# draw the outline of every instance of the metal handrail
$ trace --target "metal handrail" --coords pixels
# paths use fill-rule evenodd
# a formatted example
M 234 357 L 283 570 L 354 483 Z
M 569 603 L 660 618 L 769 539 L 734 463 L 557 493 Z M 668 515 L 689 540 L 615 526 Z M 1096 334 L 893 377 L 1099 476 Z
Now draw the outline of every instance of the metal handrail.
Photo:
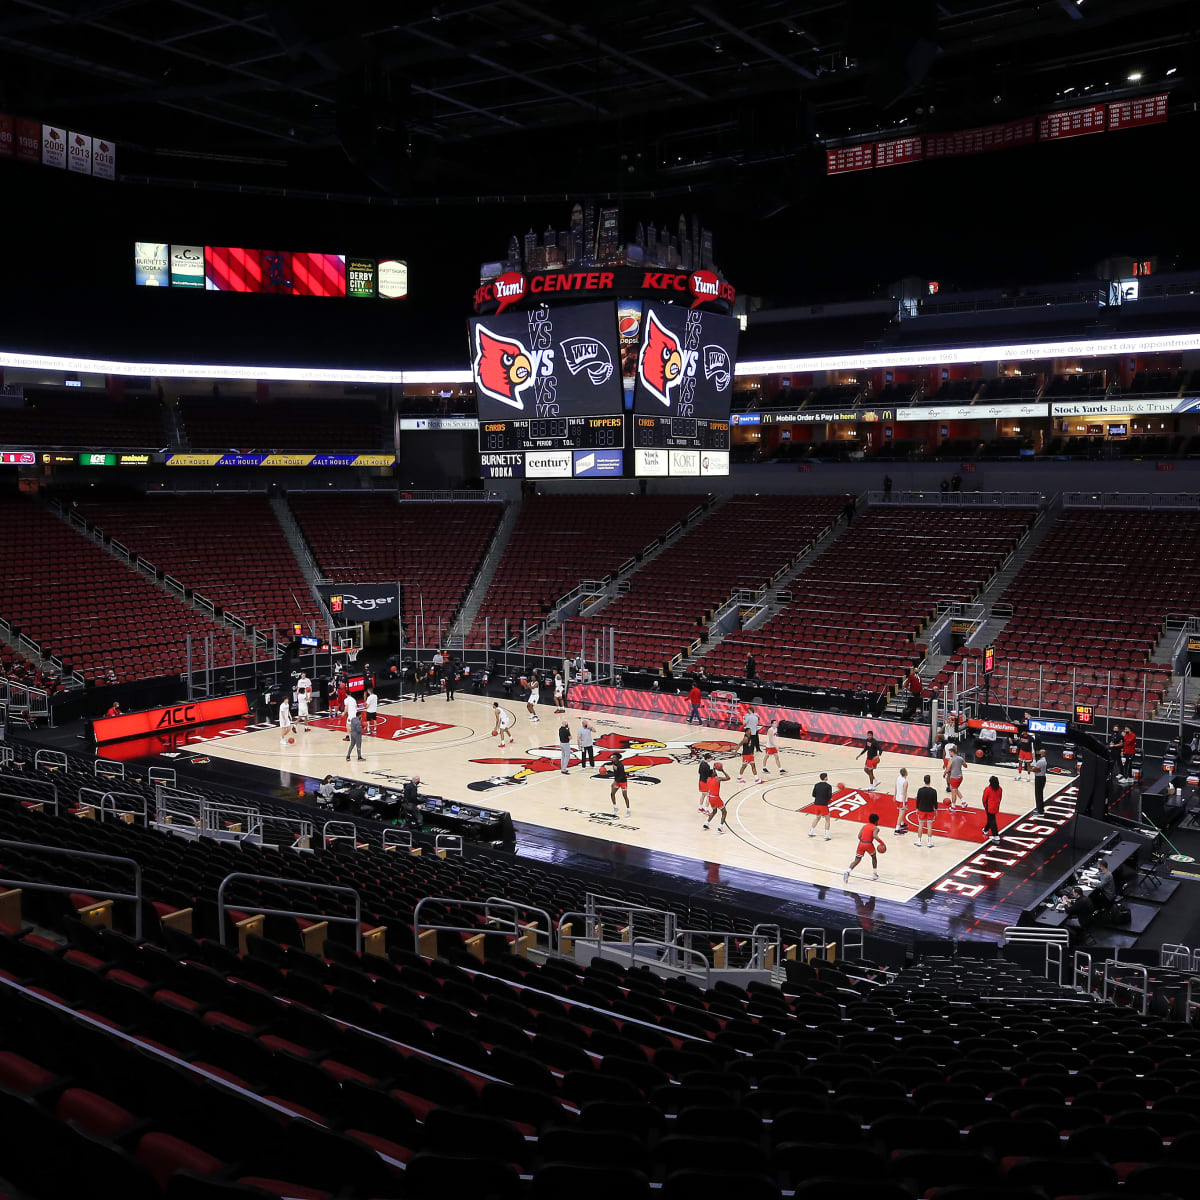
M 768 926 L 755 926 L 755 932 L 748 934 L 741 932 L 700 929 L 677 929 L 671 943 L 689 951 L 693 950 L 692 942 L 696 938 L 703 938 L 709 943 L 718 942 L 724 947 L 724 959 L 726 966 L 730 966 L 730 941 L 751 942 L 751 949 L 749 958 L 743 969 L 767 969 L 762 965 L 767 947 L 774 945 L 779 953 L 782 939 L 780 927 L 776 925 Z M 774 937 L 767 941 L 769 935 L 757 932 L 765 928 L 774 930 Z M 703 951 L 694 951 L 707 959 Z
M 823 951 L 828 942 L 825 927 L 811 927 L 807 926 L 801 928 L 799 949 L 801 960 L 807 962 L 807 950 L 810 944 L 818 951 Z M 810 938 L 812 934 L 817 934 L 817 941 Z
M 598 947 L 603 957 L 603 946 L 624 946 L 628 944 L 630 967 L 637 965 L 637 947 L 642 947 L 662 951 L 665 958 L 658 958 L 659 964 L 670 970 L 676 970 L 689 974 L 701 974 L 706 988 L 710 985 L 712 967 L 705 956 L 700 952 L 678 944 L 645 937 L 632 937 L 628 943 L 620 942 L 600 943 Z M 700 963 L 699 972 L 687 968 L 686 960 L 689 956 Z M 682 956 L 685 961 L 682 965 L 675 960 L 677 956 Z
M 154 766 L 147 771 L 147 780 L 150 785 L 161 785 L 173 787 L 177 784 L 177 776 L 175 768 Z
M 1119 985 L 1127 987 L 1131 992 L 1141 995 L 1141 1004 L 1140 1015 L 1146 1016 L 1148 1012 L 1150 993 L 1148 968 L 1142 964 L 1124 963 L 1114 960 L 1109 960 L 1104 963 L 1102 997 L 1106 1002 L 1110 1002 L 1109 988 L 1111 983 L 1114 989 Z M 1140 978 L 1142 985 L 1140 989 L 1132 985 L 1128 980 L 1117 977 L 1118 973 L 1129 972 L 1136 978 Z
M 355 913 L 354 918 L 239 904 L 235 905 L 238 910 L 255 914 L 284 916 L 319 922 L 352 923 L 355 927 L 355 949 L 360 954 L 362 950 L 362 911 L 360 894 L 356 889 L 335 885 L 309 882 L 282 877 L 266 876 L 234 872 L 226 876 L 218 887 L 217 897 L 219 937 L 222 946 L 226 945 L 225 913 L 226 909 L 224 891 L 231 881 L 241 879 L 307 889 L 311 891 L 328 891 L 354 897 Z
M 1045 967 L 1044 972 L 1047 979 L 1051 979 L 1051 969 L 1055 967 L 1055 974 L 1054 981 L 1062 987 L 1063 979 L 1064 955 L 1068 943 L 1046 941 L 1045 946 Z
M 62 894 L 81 893 L 101 900 L 131 900 L 135 902 L 135 938 L 140 941 L 142 937 L 142 907 L 143 895 L 141 867 L 134 859 L 37 843 L 31 843 L 5 839 L 0 839 L 0 846 L 49 853 L 101 862 L 111 862 L 133 867 L 135 887 L 133 894 L 95 890 L 82 885 L 71 886 L 0 877 L 0 885 L 38 891 Z
M 413 911 L 414 948 L 419 952 L 422 933 L 429 931 L 477 934 L 490 931 L 478 926 L 454 926 L 446 924 L 421 923 L 419 916 L 422 907 L 427 904 L 441 904 L 468 910 L 481 909 L 486 920 L 501 927 L 493 932 L 511 933 L 515 939 L 526 933 L 541 935 L 543 931 L 535 924 L 521 925 L 519 918 L 520 911 L 535 913 L 546 919 L 547 953 L 554 950 L 554 924 L 549 913 L 542 909 L 502 898 L 492 897 L 485 901 L 469 901 L 439 896 L 427 896 L 419 900 Z M 512 918 L 505 927 L 504 919 L 492 915 L 491 910 L 494 905 L 512 910 Z
M 1180 970 L 1191 970 L 1194 962 L 1191 948 L 1183 944 L 1164 943 L 1160 948 L 1159 966 Z
M 327 850 L 333 841 L 349 839 L 356 850 L 359 844 L 357 827 L 353 822 L 345 820 L 332 820 L 325 823 L 322 828 L 322 848 Z M 349 834 L 342 832 L 329 832 L 335 828 L 342 830 L 347 829 L 351 830 Z
M 110 791 L 101 796 L 100 815 L 101 821 L 105 820 L 106 814 L 116 817 L 122 817 L 128 815 L 141 818 L 143 824 L 148 824 L 149 818 L 148 804 L 146 798 L 139 794 Z M 135 800 L 142 806 L 139 808 L 117 808 L 117 801 L 119 800 Z
M 520 912 L 533 913 L 546 919 L 546 936 L 548 944 L 548 950 L 554 950 L 554 922 L 548 911 L 537 907 L 518 902 L 512 901 L 504 897 L 489 897 L 485 904 L 498 904 L 508 906 L 516 905 Z M 541 932 L 536 926 L 522 926 L 527 929 L 531 928 Z
M 289 828 L 296 827 L 289 849 L 298 851 L 303 850 L 311 850 L 315 832 L 315 826 L 313 821 L 306 818 L 288 817 L 271 814 L 267 814 L 260 817 L 260 823 L 264 830 L 269 825 L 281 825 Z
M 1091 995 L 1093 962 L 1092 956 L 1089 952 L 1082 950 L 1075 950 L 1072 957 L 1072 974 L 1070 986 L 1075 990 Z M 1081 975 L 1086 981 L 1082 987 L 1079 982 Z
M 69 765 L 66 753 L 58 750 L 40 749 L 35 752 L 34 759 L 34 769 L 42 769 L 43 759 L 52 764 L 54 768 L 67 769 Z
M 413 846 L 413 836 L 411 830 L 387 827 L 383 830 L 381 836 L 381 848 L 385 851 L 404 849 L 412 850 Z
M 93 777 L 100 777 L 102 773 L 107 777 L 114 777 L 124 779 L 125 775 L 124 763 L 99 757 L 94 760 L 93 767 Z M 101 771 L 102 766 L 106 768 L 116 768 L 113 770 Z
M 843 927 L 841 934 L 842 958 L 848 961 L 851 949 L 857 951 L 860 960 L 865 957 L 865 932 L 861 926 Z
M 16 782 L 26 785 L 33 784 L 39 787 L 50 788 L 52 795 L 49 800 L 36 798 L 23 793 L 9 792 L 0 792 L 0 798 L 8 798 L 17 800 L 22 803 L 51 803 L 56 816 L 60 811 L 60 804 L 57 785 L 48 780 L 34 779 L 21 776 L 4 774 L 0 776 L 0 787 L 9 781 Z
M 435 834 L 435 851 L 443 851 L 447 853 L 456 853 L 461 856 L 464 851 L 464 840 L 461 834 Z

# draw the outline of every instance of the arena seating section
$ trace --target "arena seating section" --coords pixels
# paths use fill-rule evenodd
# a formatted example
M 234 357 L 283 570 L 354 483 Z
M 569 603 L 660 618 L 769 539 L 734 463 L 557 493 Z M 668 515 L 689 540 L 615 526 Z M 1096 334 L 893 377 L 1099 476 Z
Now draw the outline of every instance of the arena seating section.
M 271 450 L 368 451 L 392 448 L 391 429 L 385 429 L 382 411 L 377 402 L 337 396 L 322 400 L 285 400 L 258 402 L 248 396 L 234 399 L 209 396 L 182 397 L 179 405 L 186 442 L 195 450 Z
M 130 936 L 131 912 L 118 900 L 112 930 L 91 928 L 77 917 L 93 897 L 25 892 L 23 916 L 37 928 L 0 927 L 0 1090 L 9 1194 L 41 1198 L 91 1194 L 97 1181 L 130 1200 L 215 1200 L 257 1196 L 441 1199 L 451 1196 L 692 1200 L 720 1196 L 775 1200 L 785 1188 L 804 1200 L 978 1200 L 1005 1195 L 1195 1196 L 1200 1185 L 1200 1033 L 1169 1014 L 1149 1018 L 1063 990 L 996 955 L 995 947 L 961 943 L 956 958 L 925 957 L 894 975 L 863 961 L 789 963 L 785 986 L 719 984 L 710 990 L 607 962 L 532 961 L 510 954 L 506 936 L 493 932 L 485 960 L 466 954 L 459 934 L 441 934 L 437 959 L 416 954 L 407 936 L 413 898 L 437 893 L 455 900 L 555 885 L 569 898 L 569 876 L 546 864 L 530 870 L 488 852 L 459 861 L 394 857 L 377 851 L 285 855 L 226 843 L 189 843 L 131 826 L 51 815 L 10 799 L 0 809 L 0 836 L 28 843 L 121 854 L 141 863 L 150 900 L 142 943 Z M 387 955 L 358 955 L 336 924 L 302 948 L 307 921 L 274 916 L 240 953 L 217 942 L 215 886 L 231 870 L 351 884 L 361 891 L 369 923 L 387 928 Z M 81 867 L 31 845 L 3 848 L 5 871 L 97 890 L 124 890 L 127 870 Z M 309 908 L 304 892 L 286 883 L 261 883 L 241 903 Z M 78 759 L 56 782 L 92 780 Z M 227 934 L 231 947 L 245 912 L 234 905 Z M 191 907 L 192 933 L 179 929 L 183 907 Z
M 415 635 L 423 602 L 427 646 L 432 644 L 440 627 L 448 634 L 455 614 L 466 596 L 504 511 L 500 503 L 398 502 L 395 494 L 298 493 L 289 494 L 289 504 L 321 572 L 337 583 L 400 582 L 404 601 L 404 637 L 409 644 Z
M 158 588 L 32 500 L 8 499 L 0 501 L 0 523 L 5 529 L 5 569 L 0 578 L 0 616 L 41 646 L 44 656 L 55 655 L 98 684 L 110 681 L 109 670 L 121 681 L 179 672 L 186 667 L 185 637 L 189 632 L 198 640 L 215 633 L 216 666 L 230 662 L 230 634 Z M 255 653 L 248 641 L 237 638 L 238 660 L 248 663 Z
M 107 535 L 230 613 L 265 631 L 290 629 L 291 623 L 301 620 L 307 630 L 323 630 L 326 623 L 266 496 L 172 495 L 153 494 L 138 498 L 78 502 L 76 512 Z
M 58 447 L 88 450 L 108 448 L 129 448 L 157 450 L 166 444 L 167 438 L 162 413 L 157 400 L 137 397 L 114 401 L 102 393 L 40 392 L 26 391 L 26 407 L 13 408 L 0 406 L 0 445 L 20 447 Z
M 599 580 L 612 573 L 708 500 L 705 495 L 553 494 L 526 497 L 469 636 L 467 645 L 483 645 L 486 618 L 493 645 L 502 639 L 505 619 L 511 632 L 520 633 L 522 622 L 538 623 L 555 602 L 585 580 Z
M 567 621 L 566 645 L 578 644 L 583 626 L 597 633 L 614 627 L 616 660 L 621 665 L 657 667 L 686 651 L 691 643 L 705 634 L 708 617 L 738 588 L 759 588 L 791 563 L 802 548 L 828 530 L 845 504 L 845 497 L 736 495 L 717 507 L 654 560 L 629 578 L 629 590 L 588 618 Z
M 1097 704 L 1102 712 L 1108 700 L 1109 675 L 1112 671 L 1112 715 L 1118 718 L 1141 719 L 1144 679 L 1148 706 L 1161 699 L 1172 674 L 1169 667 L 1149 661 L 1162 635 L 1166 614 L 1200 611 L 1200 518 L 1196 514 L 1126 510 L 1066 510 L 999 598 L 1012 605 L 1013 614 L 995 642 L 1000 672 L 1011 674 L 1011 703 L 1025 705 L 1037 702 L 1039 664 L 1042 668 L 1043 708 L 1067 710 L 1072 702 L 1071 672 L 1075 667 L 1074 701 Z
M 711 675 L 741 674 L 748 651 L 755 654 L 758 678 L 801 686 L 885 691 L 900 682 L 906 669 L 920 661 L 925 649 L 917 640 L 940 602 L 973 600 L 1032 524 L 1035 512 L 1029 509 L 993 509 L 981 510 L 873 507 L 835 540 L 793 583 L 794 599 L 759 629 L 727 638 L 698 660 Z

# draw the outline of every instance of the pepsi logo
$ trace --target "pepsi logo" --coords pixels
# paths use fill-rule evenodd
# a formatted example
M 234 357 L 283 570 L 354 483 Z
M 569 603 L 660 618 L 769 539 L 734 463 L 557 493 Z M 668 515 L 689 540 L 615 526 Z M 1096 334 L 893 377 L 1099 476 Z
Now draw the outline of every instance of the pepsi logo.
M 632 339 L 638 336 L 640 329 L 640 318 L 635 314 L 625 314 L 620 317 L 619 322 L 619 333 L 622 338 Z

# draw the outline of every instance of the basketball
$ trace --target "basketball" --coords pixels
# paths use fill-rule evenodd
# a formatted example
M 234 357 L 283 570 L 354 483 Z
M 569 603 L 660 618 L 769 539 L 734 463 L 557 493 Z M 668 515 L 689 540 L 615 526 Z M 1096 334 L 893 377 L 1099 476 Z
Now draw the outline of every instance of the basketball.
M 983 760 L 985 756 L 985 751 L 981 748 L 976 750 L 975 757 L 979 760 Z
M 877 852 L 881 855 L 887 853 L 887 846 L 882 842 L 877 842 Z
M 294 744 L 295 742 L 295 737 L 293 736 L 289 736 L 288 741 L 289 744 Z
M 498 731 L 494 729 L 491 732 L 491 736 L 495 737 L 498 736 Z

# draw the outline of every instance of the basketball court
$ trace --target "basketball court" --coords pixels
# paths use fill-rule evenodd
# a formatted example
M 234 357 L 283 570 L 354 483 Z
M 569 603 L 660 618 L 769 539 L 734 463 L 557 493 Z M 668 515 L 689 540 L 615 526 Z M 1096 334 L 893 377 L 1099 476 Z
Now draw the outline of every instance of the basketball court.
M 780 739 L 780 771 L 739 780 L 739 734 L 727 730 L 630 715 L 569 709 L 565 716 L 573 734 L 569 774 L 560 773 L 559 725 L 563 717 L 540 705 L 538 723 L 529 718 L 523 701 L 500 700 L 511 718 L 515 741 L 501 751 L 493 734 L 492 698 L 467 695 L 455 700 L 381 702 L 377 732 L 363 736 L 364 762 L 346 760 L 343 722 L 325 716 L 284 744 L 277 725 L 253 724 L 192 735 L 180 750 L 187 755 L 210 757 L 318 780 L 330 774 L 381 785 L 397 784 L 419 774 L 425 792 L 510 813 L 515 822 L 835 889 L 854 855 L 860 827 L 875 811 L 888 852 L 879 857 L 879 881 L 872 881 L 869 859 L 859 865 L 846 889 L 897 902 L 908 902 L 984 849 L 982 793 L 990 774 L 998 775 L 1004 794 L 998 820 L 1003 840 L 994 852 L 1000 857 L 1041 827 L 1020 821 L 1033 807 L 1033 786 L 1005 765 L 968 765 L 961 791 L 968 808 L 951 812 L 946 806 L 941 761 L 924 756 L 885 752 L 870 791 L 857 747 Z M 697 753 L 705 750 L 721 760 L 732 780 L 721 785 L 729 821 L 723 834 L 698 811 Z M 912 800 L 926 773 L 943 800 L 936 817 L 934 846 L 917 848 Z M 834 788 L 830 840 L 824 840 L 823 821 L 810 839 L 812 787 L 824 770 Z M 619 750 L 628 772 L 631 812 L 613 815 L 605 760 Z M 908 836 L 897 836 L 893 783 L 901 766 L 909 771 Z M 596 769 L 581 767 L 578 751 L 579 720 L 586 715 L 595 727 Z

